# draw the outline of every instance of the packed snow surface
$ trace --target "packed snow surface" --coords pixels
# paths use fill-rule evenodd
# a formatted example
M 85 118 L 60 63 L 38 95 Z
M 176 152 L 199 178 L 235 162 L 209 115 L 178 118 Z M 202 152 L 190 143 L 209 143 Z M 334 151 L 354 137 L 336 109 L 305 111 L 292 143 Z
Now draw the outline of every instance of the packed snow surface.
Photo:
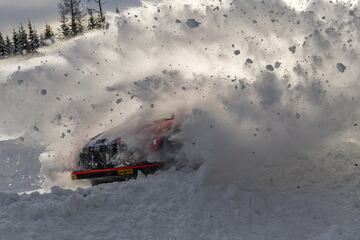
M 109 29 L 89 33 L 42 49 L 38 57 L 9 59 L 0 61 L 0 139 L 4 141 L 0 145 L 0 239 L 189 239 L 304 240 L 355 240 L 360 239 L 360 204 L 359 92 L 360 13 L 355 2 L 314 1 L 295 9 L 280 0 L 258 1 L 162 0 L 158 1 L 142 1 L 142 5 L 116 14 L 108 13 Z M 69 174 L 80 149 L 90 138 L 113 127 L 126 129 L 174 114 L 184 120 L 181 132 L 172 137 L 185 145 L 176 157 L 177 166 L 150 176 L 126 182 L 106 184 L 92 187 L 86 182 L 71 181 Z M 37 192 L 18 194 L 40 188 L 44 195 Z
M 130 181 L 125 184 L 114 183 L 101 185 L 86 189 L 79 189 L 75 191 L 52 188 L 51 193 L 41 194 L 35 192 L 28 195 L 0 194 L 0 231 L 4 239 L 18 240 L 27 239 L 103 239 L 107 240 L 116 239 L 251 239 L 261 240 L 280 239 L 356 239 L 360 237 L 358 227 L 360 223 L 359 214 L 359 201 L 356 192 L 349 192 L 347 185 L 325 180 L 324 182 L 335 184 L 324 189 L 305 186 L 290 188 L 283 191 L 263 190 L 244 189 L 234 185 L 204 185 L 198 175 L 189 169 L 178 171 L 172 169 L 167 172 Z M 332 192 L 332 188 L 345 188 L 344 190 Z M 355 177 L 348 174 L 349 179 Z M 338 179 L 343 182 L 347 179 Z

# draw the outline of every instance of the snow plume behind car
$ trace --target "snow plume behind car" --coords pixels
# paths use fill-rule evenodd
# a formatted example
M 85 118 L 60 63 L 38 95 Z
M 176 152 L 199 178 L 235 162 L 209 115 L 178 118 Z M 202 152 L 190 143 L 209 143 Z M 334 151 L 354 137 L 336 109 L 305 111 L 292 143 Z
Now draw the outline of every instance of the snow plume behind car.
M 168 116 L 172 113 L 186 116 L 181 132 L 175 136 L 185 145 L 177 157 L 182 165 L 197 169 L 205 184 L 233 184 L 252 189 L 266 189 L 271 188 L 290 189 L 316 182 L 322 186 L 352 173 L 356 159 L 346 162 L 346 171 L 340 171 L 335 160 L 320 161 L 315 155 L 326 156 L 329 147 L 349 142 L 358 145 L 359 94 L 358 85 L 359 69 L 355 67 L 359 62 L 357 10 L 344 5 L 319 1 L 311 5 L 302 13 L 289 8 L 283 1 L 224 1 L 216 3 L 209 1 L 163 1 L 154 5 L 152 1 L 143 1 L 142 6 L 124 11 L 119 14 L 108 13 L 110 25 L 109 30 L 91 32 L 65 42 L 58 42 L 51 47 L 42 49 L 41 55 L 27 60 L 2 60 L 0 69 L 1 83 L 0 106 L 3 118 L 0 124 L 0 131 L 2 136 L 23 136 L 24 143 L 48 148 L 40 157 L 44 189 L 56 185 L 63 187 L 75 187 L 68 176 L 81 147 L 92 137 L 99 133 L 120 125 L 125 128 L 133 124 L 138 126 Z

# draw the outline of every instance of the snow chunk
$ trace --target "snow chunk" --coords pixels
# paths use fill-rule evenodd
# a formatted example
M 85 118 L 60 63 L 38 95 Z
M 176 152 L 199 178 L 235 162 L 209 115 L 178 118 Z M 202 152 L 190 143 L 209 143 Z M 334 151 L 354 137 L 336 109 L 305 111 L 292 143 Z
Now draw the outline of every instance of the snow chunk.
M 294 54 L 296 51 L 296 46 L 293 46 L 288 48 L 291 53 Z
M 346 66 L 345 65 L 341 63 L 337 63 L 336 66 L 337 70 L 342 73 L 344 73 L 346 69 Z
M 197 21 L 194 19 L 187 19 L 186 24 L 189 28 L 197 28 L 201 23 Z
M 41 95 L 47 95 L 47 90 L 45 89 L 43 89 L 40 91 Z
M 253 60 L 249 58 L 247 58 L 245 64 L 253 64 Z
M 269 64 L 269 65 L 266 66 L 266 69 L 270 71 L 274 71 L 274 67 L 273 66 Z
M 276 61 L 274 66 L 275 68 L 279 68 L 281 65 L 281 63 L 277 61 Z

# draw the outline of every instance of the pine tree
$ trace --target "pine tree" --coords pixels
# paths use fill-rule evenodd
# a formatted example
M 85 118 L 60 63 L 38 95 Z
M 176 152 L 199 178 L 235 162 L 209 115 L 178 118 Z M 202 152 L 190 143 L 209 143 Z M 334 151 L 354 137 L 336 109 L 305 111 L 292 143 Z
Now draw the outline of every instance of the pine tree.
M 5 42 L 1 33 L 0 34 L 0 58 L 2 58 L 6 56 L 5 49 Z
M 33 27 L 29 19 L 28 25 L 29 37 L 28 35 L 29 40 L 28 45 L 28 50 L 29 52 L 33 52 L 37 50 L 36 49 L 40 47 L 40 41 L 36 31 Z
M 61 22 L 60 28 L 61 34 L 63 38 L 67 38 L 70 37 L 70 29 L 67 23 L 68 21 L 68 20 L 64 11 L 63 10 L 59 10 L 60 12 L 61 17 L 60 20 L 60 24 Z
M 92 9 L 88 9 L 88 12 L 90 16 L 88 20 L 88 30 L 92 30 L 97 28 L 97 24 L 96 20 L 93 15 L 93 11 Z
M 103 10 L 103 5 L 106 3 L 102 0 L 88 0 L 88 2 L 93 2 L 97 5 L 98 9 L 90 9 L 94 12 L 98 13 L 97 22 L 98 28 L 101 28 L 105 26 L 105 16 Z
M 120 14 L 118 13 L 120 13 L 118 6 L 116 6 L 116 13 Z
M 19 52 L 19 44 L 20 46 L 18 34 L 15 30 L 16 29 L 13 29 L 12 38 L 12 44 L 11 53 L 16 54 L 20 53 Z
M 94 0 L 94 2 L 98 5 L 99 11 L 98 10 L 99 15 L 98 17 L 99 27 L 104 27 L 105 23 L 105 17 L 103 13 L 103 7 L 104 3 L 103 0 Z
M 18 52 L 24 54 L 26 54 L 28 47 L 28 37 L 26 32 L 22 24 L 20 24 L 18 35 L 19 43 L 18 48 Z
M 59 4 L 58 3 L 59 12 L 61 16 L 61 19 L 65 19 L 65 18 L 68 14 L 70 18 L 70 22 L 69 26 L 70 30 L 70 34 L 71 36 L 75 36 L 82 33 L 84 30 L 83 22 L 84 20 L 85 14 L 81 6 L 81 0 L 61 0 Z
M 82 14 L 82 17 L 76 17 L 76 24 L 77 22 L 76 27 L 77 27 L 76 29 L 76 33 L 74 35 L 82 34 L 85 30 L 85 28 L 83 24 L 85 14 L 84 13 L 80 13 Z
M 45 29 L 44 31 L 44 35 L 42 35 L 43 40 L 50 39 L 54 37 L 55 36 L 53 31 L 51 27 L 51 26 L 46 23 Z
M 5 50 L 6 56 L 10 56 L 13 52 L 14 51 L 13 48 L 14 48 L 12 43 L 11 42 L 10 38 L 7 36 L 6 35 L 5 42 Z

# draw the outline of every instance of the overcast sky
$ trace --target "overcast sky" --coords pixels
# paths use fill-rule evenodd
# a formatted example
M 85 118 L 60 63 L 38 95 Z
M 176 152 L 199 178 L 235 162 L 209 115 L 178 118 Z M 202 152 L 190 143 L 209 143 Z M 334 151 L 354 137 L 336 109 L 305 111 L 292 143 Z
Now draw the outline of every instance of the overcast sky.
M 29 19 L 33 22 L 36 27 L 38 32 L 42 32 L 44 28 L 46 22 L 52 25 L 58 24 L 58 13 L 57 8 L 58 0 L 0 0 L 0 30 L 3 34 L 7 34 L 11 33 L 12 28 L 17 28 L 20 23 L 26 25 Z M 117 4 L 121 8 L 126 8 L 126 7 L 139 4 L 139 0 L 106 0 L 105 9 L 114 11 Z

